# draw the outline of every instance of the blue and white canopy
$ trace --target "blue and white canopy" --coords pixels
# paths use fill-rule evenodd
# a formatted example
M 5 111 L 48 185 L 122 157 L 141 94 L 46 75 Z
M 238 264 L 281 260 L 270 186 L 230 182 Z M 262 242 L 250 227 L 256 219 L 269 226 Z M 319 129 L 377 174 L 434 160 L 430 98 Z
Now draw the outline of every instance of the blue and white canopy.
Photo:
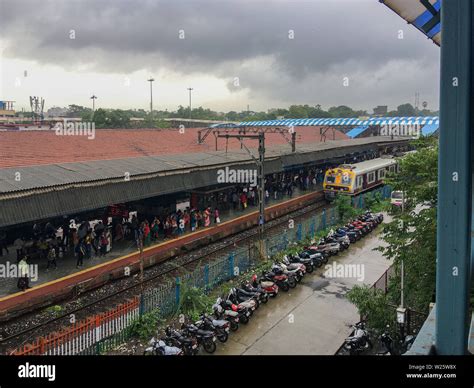
M 387 6 L 410 24 L 414 25 L 419 30 L 439 46 L 441 39 L 440 12 L 441 4 L 441 0 L 378 0 Z
M 285 126 L 289 127 L 298 126 L 361 126 L 380 125 L 416 125 L 439 124 L 439 117 L 434 117 L 422 116 L 420 117 L 375 117 L 366 119 L 348 118 L 316 118 L 272 120 L 241 122 L 240 121 L 239 126 Z

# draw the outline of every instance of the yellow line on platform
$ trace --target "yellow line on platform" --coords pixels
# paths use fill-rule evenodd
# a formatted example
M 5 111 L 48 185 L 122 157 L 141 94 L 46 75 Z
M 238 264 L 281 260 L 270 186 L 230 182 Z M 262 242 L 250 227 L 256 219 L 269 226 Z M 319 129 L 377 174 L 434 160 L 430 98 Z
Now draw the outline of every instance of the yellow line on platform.
M 133 252 L 111 260 L 82 270 L 48 282 L 36 286 L 24 291 L 20 291 L 0 298 L 0 302 L 13 298 L 19 295 L 24 295 L 35 290 L 37 290 L 84 273 L 90 272 L 94 270 L 111 264 L 137 254 L 137 252 Z M 203 231 L 208 231 L 213 229 L 252 215 L 257 215 L 259 211 L 255 211 L 223 222 L 218 225 L 213 226 L 178 237 L 170 241 L 165 241 L 146 248 L 142 251 L 146 252 L 161 246 L 169 244 L 178 241 L 182 239 L 191 237 L 195 235 L 203 233 Z M 299 199 L 303 199 L 316 193 L 319 191 L 315 191 L 283 202 L 266 207 L 265 212 L 286 202 L 293 201 Z

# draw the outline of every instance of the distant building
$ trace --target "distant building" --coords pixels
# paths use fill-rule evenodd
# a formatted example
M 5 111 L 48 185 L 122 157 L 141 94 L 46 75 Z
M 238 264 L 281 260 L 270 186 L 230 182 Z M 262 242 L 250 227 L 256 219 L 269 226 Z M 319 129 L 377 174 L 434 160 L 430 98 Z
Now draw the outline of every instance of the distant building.
M 15 113 L 14 107 L 13 105 L 14 101 L 2 100 L 4 101 L 0 101 L 0 121 L 4 122 L 14 120 L 16 111 Z
M 385 116 L 387 114 L 388 110 L 388 106 L 378 106 L 373 109 L 374 113 L 374 116 Z

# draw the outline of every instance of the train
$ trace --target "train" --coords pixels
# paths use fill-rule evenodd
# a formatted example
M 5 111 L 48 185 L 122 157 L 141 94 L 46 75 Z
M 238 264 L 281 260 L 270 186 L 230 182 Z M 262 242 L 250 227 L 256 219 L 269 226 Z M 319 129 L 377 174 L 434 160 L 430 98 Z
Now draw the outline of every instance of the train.
M 343 164 L 334 168 L 330 168 L 326 171 L 323 183 L 323 187 L 325 198 L 329 200 L 335 199 L 336 195 L 340 193 L 345 195 L 354 196 L 372 189 L 379 186 L 383 185 L 387 172 L 394 173 L 398 172 L 399 167 L 396 159 L 387 156 L 352 164 Z

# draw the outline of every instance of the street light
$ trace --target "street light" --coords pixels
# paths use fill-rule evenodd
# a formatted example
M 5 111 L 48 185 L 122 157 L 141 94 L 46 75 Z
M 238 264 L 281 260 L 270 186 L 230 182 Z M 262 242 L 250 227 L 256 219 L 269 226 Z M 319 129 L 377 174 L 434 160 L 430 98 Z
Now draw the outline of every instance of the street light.
M 155 81 L 154 78 L 150 77 L 151 78 L 146 81 L 150 82 L 150 115 L 153 120 L 153 102 L 152 87 L 152 83 Z
M 93 103 L 93 112 L 95 112 L 95 99 L 97 99 L 97 96 L 93 95 L 89 98 L 92 99 Z
M 187 88 L 187 89 L 189 92 L 189 117 L 190 121 L 192 117 L 192 112 L 191 97 L 191 93 L 193 89 L 194 88 Z

